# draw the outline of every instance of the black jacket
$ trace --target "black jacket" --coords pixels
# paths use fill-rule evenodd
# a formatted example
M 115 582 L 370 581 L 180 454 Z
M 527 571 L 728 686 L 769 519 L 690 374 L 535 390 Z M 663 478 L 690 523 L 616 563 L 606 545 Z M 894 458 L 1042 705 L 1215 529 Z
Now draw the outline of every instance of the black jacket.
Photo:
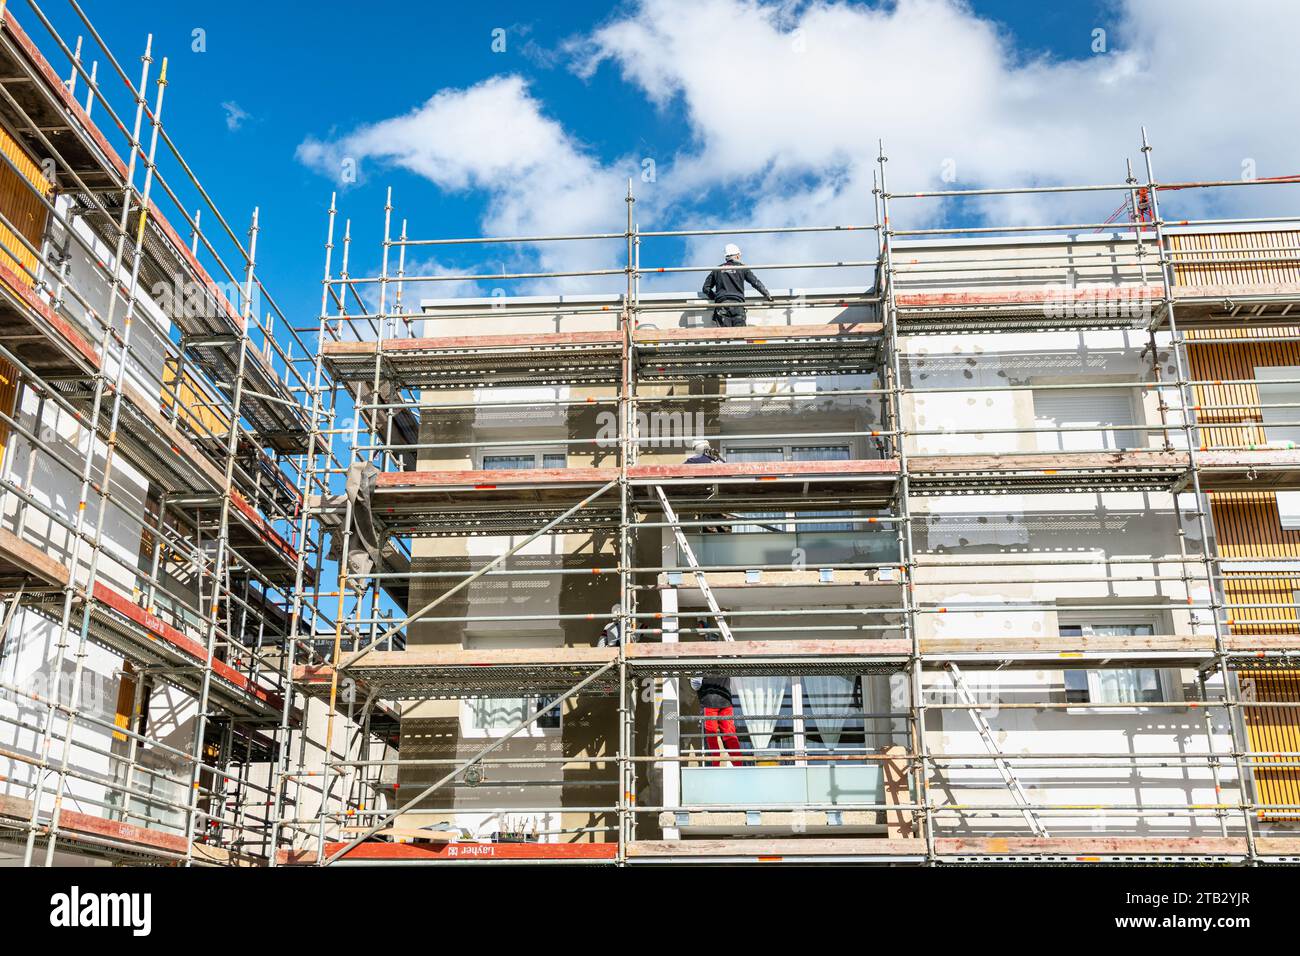
M 724 676 L 710 675 L 704 675 L 697 694 L 702 706 L 718 708 L 732 705 L 733 701 L 730 685 L 730 678 Z
M 710 272 L 703 285 L 700 296 L 714 302 L 745 302 L 745 283 L 747 282 L 766 299 L 772 298 L 768 290 L 749 268 L 738 262 L 724 264 Z

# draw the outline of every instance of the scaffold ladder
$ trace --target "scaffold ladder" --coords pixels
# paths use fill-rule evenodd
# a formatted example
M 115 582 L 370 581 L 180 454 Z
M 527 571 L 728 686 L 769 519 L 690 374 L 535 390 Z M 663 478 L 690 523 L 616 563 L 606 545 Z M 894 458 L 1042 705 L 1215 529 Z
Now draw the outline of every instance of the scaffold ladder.
M 719 631 L 725 641 L 735 641 L 729 626 L 723 617 L 720 607 L 711 589 L 691 547 L 679 524 L 679 519 L 670 504 L 662 486 L 655 484 L 655 490 L 663 508 L 666 519 L 671 526 L 677 545 L 685 557 L 690 568 L 694 574 Z
M 969 713 L 988 751 L 994 758 L 994 763 L 1034 834 L 1040 837 L 1051 836 L 1034 812 L 1027 795 L 1015 775 L 1009 763 L 1004 757 L 989 725 L 968 686 L 961 671 L 955 663 L 947 662 L 947 667 L 953 684 L 962 703 L 970 708 Z

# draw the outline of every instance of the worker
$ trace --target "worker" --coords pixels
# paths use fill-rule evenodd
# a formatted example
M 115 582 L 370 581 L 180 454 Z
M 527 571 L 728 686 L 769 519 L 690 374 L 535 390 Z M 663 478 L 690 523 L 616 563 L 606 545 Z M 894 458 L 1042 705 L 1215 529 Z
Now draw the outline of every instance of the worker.
M 704 464 L 725 463 L 725 459 L 711 447 L 710 443 L 704 439 L 698 439 L 693 442 L 692 447 L 694 454 L 686 459 L 684 463 L 693 465 Z M 706 533 L 730 533 L 732 528 L 728 525 L 720 525 L 718 526 L 704 526 L 701 530 Z M 711 488 L 708 497 L 716 497 L 719 489 L 716 485 Z M 726 520 L 726 514 L 718 514 L 711 517 L 721 520 Z
M 611 608 L 612 619 L 604 626 L 601 636 L 597 642 L 597 647 L 616 647 L 622 645 L 622 627 L 621 622 L 622 610 L 621 605 L 616 605 Z
M 741 251 L 736 244 L 726 244 L 724 252 L 725 259 L 723 264 L 709 273 L 701 291 L 701 296 L 720 305 L 712 310 L 712 321 L 715 326 L 728 327 L 742 327 L 746 325 L 745 288 L 746 281 L 769 302 L 773 298 L 765 286 L 741 260 Z
M 726 461 L 713 449 L 708 441 L 704 439 L 696 439 L 692 445 L 693 455 L 685 460 L 685 464 L 703 464 L 722 463 Z
M 724 750 L 733 766 L 739 765 L 740 747 L 734 720 L 733 699 L 728 676 L 714 674 L 706 674 L 699 677 L 693 677 L 690 682 L 698 697 L 702 710 L 706 749 L 706 755 L 721 755 Z M 719 632 L 709 626 L 709 622 L 702 618 L 697 620 L 697 626 L 704 634 L 706 640 L 715 641 L 722 640 Z M 719 766 L 718 760 L 708 760 L 707 765 L 711 767 Z

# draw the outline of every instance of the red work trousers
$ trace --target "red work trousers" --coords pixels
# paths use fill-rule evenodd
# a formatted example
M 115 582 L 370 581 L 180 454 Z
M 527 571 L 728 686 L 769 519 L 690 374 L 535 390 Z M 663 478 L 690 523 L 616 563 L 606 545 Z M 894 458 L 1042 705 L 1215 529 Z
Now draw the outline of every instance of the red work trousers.
M 707 706 L 703 708 L 707 750 L 708 754 L 720 754 L 724 746 L 729 757 L 740 757 L 740 745 L 736 732 L 733 706 L 715 708 Z M 710 761 L 707 766 L 718 766 L 718 761 Z M 737 760 L 732 760 L 733 764 L 738 764 Z

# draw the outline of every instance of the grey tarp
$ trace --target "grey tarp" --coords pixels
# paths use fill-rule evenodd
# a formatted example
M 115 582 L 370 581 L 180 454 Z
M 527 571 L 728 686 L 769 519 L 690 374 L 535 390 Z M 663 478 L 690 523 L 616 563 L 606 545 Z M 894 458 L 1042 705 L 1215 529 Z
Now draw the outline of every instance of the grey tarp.
M 344 536 L 342 526 L 347 503 L 351 503 L 351 520 L 346 567 L 350 585 L 359 592 L 365 590 L 369 582 L 364 576 L 370 574 L 380 560 L 381 534 L 375 523 L 372 507 L 372 502 L 379 469 L 369 462 L 355 462 L 349 468 L 346 476 L 345 495 L 328 498 L 322 516 L 323 522 L 330 526 L 330 547 L 326 557 L 341 562 Z

